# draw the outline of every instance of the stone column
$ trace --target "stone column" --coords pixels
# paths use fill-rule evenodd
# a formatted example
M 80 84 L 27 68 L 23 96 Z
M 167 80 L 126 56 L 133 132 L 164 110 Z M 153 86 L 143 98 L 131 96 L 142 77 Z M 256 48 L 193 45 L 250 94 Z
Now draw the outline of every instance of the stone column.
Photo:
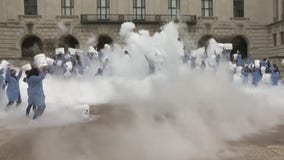
M 283 15 L 282 17 L 283 13 L 283 0 L 278 0 L 278 21 L 281 21 L 283 18 L 282 19 Z
M 278 9 L 278 1 L 280 0 L 274 0 L 274 6 L 273 4 L 274 12 L 274 22 L 277 22 L 279 18 L 278 15 L 279 14 Z

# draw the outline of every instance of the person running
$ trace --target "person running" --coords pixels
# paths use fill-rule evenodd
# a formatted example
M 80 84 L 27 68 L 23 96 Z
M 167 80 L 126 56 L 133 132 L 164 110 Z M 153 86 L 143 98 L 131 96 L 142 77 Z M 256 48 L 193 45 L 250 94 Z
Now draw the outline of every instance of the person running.
M 4 74 L 4 69 L 1 69 L 0 67 L 0 103 L 2 103 L 4 98 L 5 88 L 5 78 L 3 74 Z
M 21 98 L 19 86 L 19 79 L 20 79 L 22 75 L 22 71 L 21 69 L 17 76 L 16 73 L 17 73 L 15 69 L 10 69 L 12 68 L 8 67 L 6 73 L 7 88 L 6 92 L 8 99 L 8 104 L 6 106 L 7 108 L 13 104 L 15 101 L 17 106 L 21 104 Z
M 26 116 L 29 116 L 29 114 L 32 107 L 34 112 L 36 110 L 36 106 L 33 103 L 31 97 L 32 97 L 31 94 L 31 89 L 29 85 L 28 86 L 27 90 L 28 100 L 28 105 L 26 109 Z M 25 72 L 26 73 L 26 77 L 24 78 L 24 82 L 27 82 L 27 79 L 34 75 L 34 76 L 38 76 L 39 74 L 39 72 L 37 68 L 32 68 L 32 69 Z
M 42 115 L 46 107 L 45 100 L 45 94 L 44 94 L 42 81 L 43 81 L 46 75 L 47 71 L 47 69 L 43 69 L 43 71 L 40 71 L 37 73 L 36 69 L 33 70 L 27 78 L 26 80 L 28 84 L 28 94 L 29 104 L 36 106 L 35 112 L 33 116 L 33 119 L 35 119 Z M 31 106 L 28 106 L 30 107 L 29 109 L 30 111 Z M 27 109 L 28 112 L 28 107 Z
M 272 85 L 274 86 L 278 86 L 279 76 L 280 78 L 280 72 L 277 65 L 276 64 L 272 64 L 274 65 L 271 67 L 271 77 Z

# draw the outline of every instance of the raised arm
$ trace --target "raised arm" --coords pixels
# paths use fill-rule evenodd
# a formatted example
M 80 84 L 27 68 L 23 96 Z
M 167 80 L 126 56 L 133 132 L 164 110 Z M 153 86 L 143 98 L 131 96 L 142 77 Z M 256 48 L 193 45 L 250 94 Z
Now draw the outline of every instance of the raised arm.
M 22 70 L 20 70 L 16 78 L 19 80 L 21 78 L 22 74 Z
M 32 76 L 26 81 L 29 81 L 33 83 L 34 82 L 38 82 L 44 79 L 46 75 L 46 73 L 45 72 L 41 72 L 38 76 Z
M 8 82 L 11 78 L 11 70 L 9 66 L 6 71 L 6 79 Z

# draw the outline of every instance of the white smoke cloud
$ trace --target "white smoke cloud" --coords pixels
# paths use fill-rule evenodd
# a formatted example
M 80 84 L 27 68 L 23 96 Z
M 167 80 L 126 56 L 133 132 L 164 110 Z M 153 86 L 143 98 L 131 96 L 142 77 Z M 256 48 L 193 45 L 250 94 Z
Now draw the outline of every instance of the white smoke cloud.
M 60 20 L 57 24 L 58 29 L 64 34 L 67 34 L 69 31 L 68 27 L 62 22 Z
M 97 44 L 97 38 L 95 34 L 93 34 L 88 38 L 87 45 L 87 46 L 91 46 L 89 45 L 96 46 Z
M 126 38 L 129 34 L 130 33 L 136 28 L 134 23 L 130 22 L 126 22 L 122 24 L 119 34 L 122 38 Z

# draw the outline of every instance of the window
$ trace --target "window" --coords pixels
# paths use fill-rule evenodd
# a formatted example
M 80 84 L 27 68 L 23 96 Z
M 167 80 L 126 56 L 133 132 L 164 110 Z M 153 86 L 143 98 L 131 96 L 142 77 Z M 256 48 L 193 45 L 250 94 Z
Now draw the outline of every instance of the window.
M 24 9 L 25 15 L 36 15 L 38 14 L 37 11 L 38 13 L 37 8 L 37 0 L 24 0 Z
M 213 0 L 202 0 L 202 16 L 209 17 L 209 16 L 213 16 Z
M 284 1 L 282 1 L 282 9 L 281 20 L 284 20 Z
M 234 13 L 234 17 L 244 17 L 244 0 L 234 0 L 233 3 Z
M 276 46 L 277 44 L 277 34 L 275 34 L 277 33 L 273 34 L 273 45 Z
M 74 13 L 74 0 L 61 0 L 61 7 L 62 15 L 65 16 L 72 16 Z
M 134 18 L 136 20 L 144 20 L 145 18 L 145 0 L 133 0 L 133 4 Z
M 169 8 L 169 14 L 172 18 L 176 18 L 180 13 L 180 0 L 169 0 L 168 4 Z
M 98 13 L 98 19 L 101 20 L 107 20 L 109 19 L 110 9 L 110 0 L 100 0 L 96 1 L 99 3 L 97 3 L 98 9 L 97 8 Z
M 281 44 L 284 44 L 284 32 L 280 32 L 281 38 Z

